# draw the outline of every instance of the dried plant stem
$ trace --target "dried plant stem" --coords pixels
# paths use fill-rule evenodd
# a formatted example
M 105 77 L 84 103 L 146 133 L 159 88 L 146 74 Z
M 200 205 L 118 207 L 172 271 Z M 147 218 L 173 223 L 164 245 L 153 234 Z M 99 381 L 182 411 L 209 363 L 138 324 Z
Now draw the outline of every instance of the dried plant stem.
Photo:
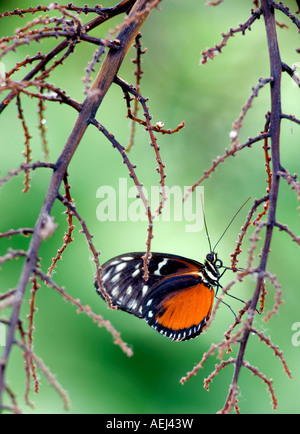
M 64 252 L 70 242 L 71 243 L 73 240 L 72 235 L 74 228 L 75 230 L 75 225 L 73 225 L 73 215 L 72 211 L 68 209 L 66 213 L 68 216 L 67 220 L 68 222 L 68 232 L 65 233 L 63 240 L 64 242 L 62 246 L 58 251 L 56 257 L 52 259 L 52 263 L 48 270 L 48 274 L 50 277 L 59 259 L 62 259 L 62 253 Z M 73 200 L 71 197 L 70 192 L 70 185 L 68 184 L 68 180 L 67 173 L 64 178 L 65 196 L 65 197 L 68 202 L 68 203 L 72 204 Z
M 151 7 L 154 2 L 150 0 L 137 0 L 131 10 L 126 22 L 122 27 L 117 37 L 121 44 L 120 49 L 110 49 L 97 76 L 91 89 L 86 98 L 70 135 L 56 163 L 56 169 L 53 173 L 43 205 L 35 226 L 28 252 L 28 259 L 23 269 L 16 291 L 16 302 L 13 308 L 7 333 L 7 343 L 0 361 L 0 408 L 2 408 L 2 395 L 5 385 L 5 371 L 14 340 L 15 331 L 19 318 L 20 310 L 25 292 L 33 270 L 35 270 L 38 258 L 38 251 L 43 238 L 42 237 L 41 229 L 49 217 L 53 205 L 57 197 L 60 186 L 65 175 L 69 164 L 91 120 L 95 115 L 106 93 L 111 85 L 128 50 L 143 24 L 151 11 Z M 35 75 L 35 71 L 31 71 L 31 77 Z
M 34 273 L 50 287 L 54 289 L 58 292 L 63 296 L 65 300 L 70 302 L 77 307 L 77 313 L 84 313 L 90 317 L 97 323 L 99 327 L 105 327 L 111 334 L 114 338 L 114 343 L 120 346 L 124 353 L 129 357 L 133 355 L 132 349 L 121 339 L 120 334 L 112 325 L 109 321 L 104 319 L 101 315 L 94 313 L 88 305 L 83 305 L 79 299 L 76 299 L 66 292 L 64 288 L 59 287 L 56 283 L 51 280 L 50 277 L 38 269 L 34 269 Z
M 82 27 L 82 32 L 88 32 L 92 30 L 98 26 L 112 17 L 119 14 L 126 12 L 135 2 L 135 0 L 123 0 L 117 5 L 111 8 L 107 8 L 104 13 L 93 19 Z M 39 72 L 44 70 L 46 65 L 52 60 L 60 53 L 68 47 L 70 42 L 68 38 L 66 38 L 46 56 L 44 56 L 40 62 L 24 77 L 23 81 L 28 81 L 32 79 Z M 18 93 L 16 91 L 12 91 L 0 104 L 0 113 L 4 110 L 12 99 L 16 97 Z M 17 15 L 22 15 L 26 10 L 16 10 Z M 35 9 L 32 7 L 32 12 L 37 12 L 43 10 L 39 7 Z
M 253 12 L 251 17 L 244 24 L 240 24 L 236 29 L 231 28 L 227 34 L 222 34 L 223 39 L 220 44 L 215 45 L 215 47 L 202 51 L 202 57 L 200 61 L 201 64 L 204 64 L 208 62 L 208 60 L 213 59 L 217 53 L 221 53 L 223 48 L 225 47 L 229 39 L 235 35 L 235 34 L 240 32 L 244 35 L 247 30 L 251 30 L 251 26 L 256 20 L 260 18 L 262 12 L 260 8 Z
M 257 281 L 255 291 L 252 298 L 247 320 L 249 325 L 244 331 L 240 339 L 239 350 L 236 360 L 233 378 L 225 404 L 222 411 L 226 413 L 230 412 L 236 399 L 234 396 L 237 389 L 237 384 L 241 368 L 244 364 L 245 351 L 251 330 L 256 308 L 263 285 L 269 251 L 273 232 L 276 221 L 276 211 L 280 178 L 277 174 L 281 167 L 280 160 L 280 137 L 281 115 L 281 60 L 277 37 L 274 9 L 270 0 L 261 0 L 261 6 L 265 22 L 271 69 L 271 75 L 273 79 L 271 90 L 271 103 L 270 126 L 271 148 L 273 174 L 269 198 L 268 222 L 267 223 L 264 243 L 262 251 L 260 263 L 257 270 Z
M 40 370 L 46 377 L 49 383 L 58 393 L 61 397 L 64 403 L 64 406 L 66 410 L 70 409 L 70 403 L 69 398 L 67 393 L 58 382 L 55 377 L 44 363 L 42 359 L 37 356 L 36 355 L 29 347 L 25 345 L 21 342 L 15 341 L 14 343 L 24 351 L 27 356 L 28 356 L 35 362 L 37 366 Z
M 158 165 L 157 171 L 160 175 L 161 194 L 161 198 L 158 210 L 157 211 L 157 215 L 161 214 L 164 203 L 166 201 L 165 188 L 165 178 L 166 176 L 164 172 L 164 168 L 165 166 L 162 161 L 160 156 L 159 149 L 156 138 L 154 135 L 153 130 L 151 123 L 151 117 L 146 103 L 147 99 L 143 98 L 137 91 L 137 90 L 130 86 L 123 80 L 116 76 L 115 81 L 116 83 L 121 86 L 121 87 L 125 93 L 132 93 L 137 99 L 141 104 L 144 110 L 144 114 L 146 121 L 146 129 L 149 133 L 151 142 L 151 146 L 154 148 Z
M 67 5 L 63 6 L 55 2 L 48 5 L 0 13 L 0 19 L 11 16 L 23 17 L 55 10 L 60 16 L 37 15 L 11 35 L 0 39 L 0 59 L 28 44 L 65 38 L 46 55 L 40 51 L 35 55 L 27 55 L 6 73 L 0 75 L 0 92 L 7 94 L 0 104 L 0 114 L 14 99 L 25 143 L 24 164 L 8 173 L 0 182 L 0 187 L 20 173 L 25 175 L 24 192 L 29 192 L 31 172 L 38 168 L 52 169 L 50 183 L 34 228 L 7 229 L 0 235 L 0 239 L 20 235 L 30 236 L 28 251 L 8 249 L 0 258 L 0 265 L 21 257 L 22 267 L 17 288 L 8 288 L 0 296 L 0 311 L 10 308 L 10 319 L 0 318 L 0 325 L 7 329 L 6 343 L 0 362 L 0 408 L 19 413 L 16 397 L 6 381 L 9 360 L 13 345 L 17 345 L 24 350 L 25 386 L 25 403 L 32 406 L 29 395 L 33 378 L 35 392 L 40 388 L 36 368 L 43 372 L 68 407 L 68 397 L 53 375 L 33 351 L 36 296 L 39 279 L 76 307 L 78 313 L 84 313 L 101 327 L 105 327 L 114 337 L 114 342 L 130 357 L 132 351 L 111 324 L 52 280 L 51 273 L 67 247 L 73 240 L 74 220 L 77 219 L 91 251 L 96 269 L 95 278 L 102 296 L 106 299 L 109 307 L 114 308 L 102 285 L 99 255 L 85 220 L 78 212 L 70 192 L 67 170 L 88 127 L 94 125 L 119 153 L 137 189 L 137 195 L 143 203 L 148 221 L 146 248 L 144 256 L 144 280 L 148 278 L 151 241 L 153 237 L 153 215 L 135 166 L 129 159 L 125 148 L 96 118 L 97 111 L 113 81 L 123 90 L 127 107 L 127 117 L 132 120 L 131 146 L 136 124 L 143 125 L 148 133 L 158 167 L 161 198 L 157 213 L 161 212 L 165 199 L 165 171 L 155 133 L 172 134 L 184 127 L 184 121 L 173 130 L 164 129 L 163 121 L 153 125 L 147 98 L 143 97 L 139 89 L 142 76 L 140 30 L 152 9 L 157 7 L 161 0 L 123 0 L 111 8 Z M 235 250 L 231 256 L 231 270 L 236 273 L 230 282 L 220 290 L 210 317 L 203 330 L 207 330 L 214 319 L 221 303 L 235 285 L 250 277 L 255 281 L 252 297 L 245 303 L 219 343 L 213 343 L 197 365 L 181 379 L 182 383 L 192 377 L 215 352 L 221 360 L 203 383 L 206 389 L 221 371 L 232 364 L 234 371 L 225 404 L 219 413 L 230 413 L 233 408 L 239 414 L 238 400 L 240 371 L 245 368 L 265 383 L 270 391 L 274 410 L 278 406 L 272 381 L 246 359 L 246 352 L 251 334 L 256 335 L 280 360 L 287 375 L 292 378 L 282 351 L 262 332 L 253 327 L 255 314 L 264 312 L 268 281 L 275 289 L 273 308 L 261 319 L 266 322 L 277 313 L 282 302 L 282 289 L 275 274 L 268 271 L 267 266 L 274 229 L 286 232 L 292 241 L 300 245 L 300 238 L 286 225 L 275 220 L 280 180 L 289 185 L 300 202 L 300 185 L 297 178 L 280 164 L 280 134 L 281 120 L 285 119 L 299 125 L 300 121 L 295 115 L 281 113 L 281 73 L 287 73 L 299 88 L 300 82 L 296 69 L 282 62 L 277 41 L 277 26 L 286 27 L 275 19 L 275 9 L 289 18 L 292 24 L 300 29 L 299 21 L 283 3 L 270 0 L 251 0 L 255 7 L 247 21 L 223 34 L 219 44 L 202 52 L 202 64 L 215 57 L 236 34 L 245 34 L 257 20 L 264 17 L 271 69 L 267 78 L 260 78 L 243 107 L 230 132 L 231 144 L 221 156 L 217 156 L 211 165 L 186 193 L 185 198 L 200 184 L 212 175 L 219 165 L 243 150 L 262 140 L 267 178 L 267 192 L 259 199 L 255 199 L 239 235 Z M 97 48 L 87 68 L 84 83 L 85 101 L 78 102 L 61 89 L 47 81 L 73 54 L 78 43 Z M 46 101 L 66 105 L 77 111 L 77 119 L 56 163 L 49 163 L 45 123 Z M 56 226 L 50 214 L 57 199 L 65 207 L 68 227 L 61 246 L 46 275 L 39 267 L 39 252 L 42 241 L 53 233 Z M 264 130 L 240 144 L 241 128 L 255 100 L 263 88 L 271 90 L 271 109 L 267 112 Z M 25 96 L 38 102 L 38 129 L 46 162 L 32 162 L 31 137 L 22 103 Z M 136 40 L 136 88 L 119 78 L 117 74 L 125 56 L 134 39 Z M 112 29 L 105 39 L 88 34 L 105 21 L 121 13 L 125 14 L 123 21 Z M 253 228 L 245 269 L 237 268 L 238 256 L 242 251 L 244 239 Z M 31 284 L 31 291 L 27 318 L 29 330 L 25 330 L 21 318 L 21 308 Z M 91 12 L 98 15 L 83 26 L 81 18 Z M 23 80 L 15 79 L 26 67 L 32 68 Z M 139 103 L 143 110 L 142 120 L 136 117 Z M 223 0 L 206 2 L 210 6 L 218 6 Z M 4 405 L 4 391 L 10 399 L 9 405 Z M 65 189 L 64 197 L 58 192 L 63 182 Z M 224 360 L 224 354 L 231 354 L 235 349 L 235 356 Z M 20 335 L 20 342 L 15 337 L 17 331 Z M 263 205 L 263 210 L 258 213 L 259 205 Z M 97 74 L 93 84 L 92 73 Z M 135 105 L 131 111 L 132 99 Z M 257 250 L 262 247 L 259 256 Z

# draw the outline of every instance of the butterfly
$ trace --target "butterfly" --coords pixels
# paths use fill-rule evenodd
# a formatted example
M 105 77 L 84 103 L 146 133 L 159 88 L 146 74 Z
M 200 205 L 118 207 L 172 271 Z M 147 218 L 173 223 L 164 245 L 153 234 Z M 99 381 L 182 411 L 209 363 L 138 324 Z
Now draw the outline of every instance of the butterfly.
M 215 296 L 215 288 L 222 287 L 219 281 L 227 269 L 239 271 L 225 266 L 214 251 L 235 218 L 240 211 L 250 199 L 249 197 L 235 214 L 212 250 L 204 214 L 204 224 L 210 251 L 207 255 L 203 264 L 194 260 L 172 254 L 152 253 L 148 265 L 149 278 L 144 280 L 144 262 L 143 257 L 144 253 L 140 252 L 129 253 L 117 256 L 106 262 L 102 267 L 102 283 L 113 304 L 118 308 L 146 321 L 151 327 L 164 336 L 175 341 L 186 341 L 199 335 L 210 317 Z M 103 298 L 103 296 L 95 279 L 95 287 L 98 294 Z M 242 302 L 238 297 L 230 296 Z M 230 306 L 223 302 L 231 310 Z M 221 268 L 225 269 L 220 273 Z
M 216 252 L 208 253 L 203 264 L 194 260 L 172 254 L 152 253 L 148 266 L 149 277 L 147 281 L 144 280 L 144 263 L 142 257 L 145 253 L 139 252 L 129 253 L 114 257 L 105 263 L 102 267 L 102 283 L 112 302 L 118 308 L 146 321 L 151 327 L 164 336 L 175 341 L 185 341 L 193 338 L 200 334 L 204 326 L 210 317 L 215 295 L 214 287 L 219 287 L 220 269 L 223 265 Z M 97 282 L 95 281 L 96 292 L 103 298 Z

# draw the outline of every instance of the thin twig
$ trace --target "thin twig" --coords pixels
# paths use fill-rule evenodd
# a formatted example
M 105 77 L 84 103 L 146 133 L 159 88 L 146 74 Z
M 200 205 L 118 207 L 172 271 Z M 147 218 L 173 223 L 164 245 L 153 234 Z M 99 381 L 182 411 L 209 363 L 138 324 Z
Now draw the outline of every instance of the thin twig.
M 24 265 L 19 281 L 16 293 L 20 301 L 13 308 L 10 318 L 7 334 L 7 341 L 0 362 L 0 408 L 2 407 L 3 401 L 2 395 L 5 384 L 5 375 L 7 364 L 12 347 L 15 341 L 15 334 L 16 326 L 19 320 L 22 302 L 30 278 L 32 274 L 37 267 L 39 249 L 43 238 L 42 229 L 49 217 L 51 211 L 58 194 L 59 188 L 67 170 L 69 164 L 81 141 L 90 123 L 91 118 L 93 118 L 102 102 L 116 75 L 131 44 L 149 15 L 152 9 L 157 3 L 156 1 L 146 0 L 137 0 L 131 10 L 123 26 L 118 35 L 118 39 L 120 42 L 120 49 L 116 50 L 111 48 L 108 52 L 100 70 L 78 116 L 73 129 L 56 163 L 56 169 L 53 173 L 46 196 L 36 223 L 34 231 L 28 251 L 28 259 Z M 30 80 L 37 72 L 41 70 L 41 62 L 24 80 Z M 4 106 L 0 104 L 0 113 L 15 96 L 13 91 L 6 100 Z M 68 45 L 67 40 L 58 47 L 52 51 L 50 57 Z M 127 9 L 129 2 L 126 2 Z
M 68 410 L 70 409 L 70 401 L 68 395 L 68 394 L 62 387 L 50 370 L 44 363 L 42 359 L 37 356 L 33 351 L 21 342 L 17 341 L 13 342 L 24 351 L 35 362 L 39 370 L 44 374 L 47 379 L 49 383 L 57 392 L 61 397 L 63 401 L 65 409 Z
M 36 268 L 35 274 L 50 287 L 54 289 L 62 295 L 64 299 L 70 302 L 77 307 L 77 313 L 84 313 L 93 319 L 93 321 L 97 323 L 99 327 L 105 327 L 111 334 L 114 338 L 114 343 L 120 347 L 126 355 L 130 357 L 133 353 L 131 348 L 120 338 L 120 333 L 116 331 L 109 321 L 104 319 L 101 315 L 94 313 L 88 305 L 83 305 L 79 299 L 75 299 L 65 291 L 65 289 L 60 287 L 54 282 L 50 278 L 49 276 L 45 274 L 40 270 Z
M 261 9 L 257 9 L 256 11 L 252 11 L 252 15 L 244 24 L 240 24 L 236 29 L 231 28 L 227 34 L 222 34 L 223 39 L 220 44 L 216 44 L 215 47 L 202 51 L 202 57 L 199 64 L 204 64 L 208 62 L 208 60 L 212 59 L 217 55 L 215 54 L 221 53 L 223 48 L 227 45 L 228 40 L 237 33 L 245 34 L 246 30 L 251 30 L 251 26 L 256 20 L 260 18 L 262 11 Z

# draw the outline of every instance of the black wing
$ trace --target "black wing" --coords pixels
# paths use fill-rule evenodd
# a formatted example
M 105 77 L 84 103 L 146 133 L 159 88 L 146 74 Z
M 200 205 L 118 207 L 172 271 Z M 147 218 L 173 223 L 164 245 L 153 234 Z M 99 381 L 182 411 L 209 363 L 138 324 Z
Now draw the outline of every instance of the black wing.
M 163 279 L 171 275 L 179 273 L 184 273 L 202 270 L 204 266 L 196 261 L 175 255 L 160 253 L 152 253 L 148 266 L 149 276 L 147 281 L 144 280 L 143 259 L 144 252 L 134 252 L 120 255 L 109 260 L 103 265 L 101 274 L 104 288 L 109 295 L 114 305 L 123 310 L 140 318 L 143 318 L 142 305 L 145 298 L 151 288 Z M 100 291 L 98 291 L 98 285 L 95 280 L 95 287 L 100 296 L 102 296 Z

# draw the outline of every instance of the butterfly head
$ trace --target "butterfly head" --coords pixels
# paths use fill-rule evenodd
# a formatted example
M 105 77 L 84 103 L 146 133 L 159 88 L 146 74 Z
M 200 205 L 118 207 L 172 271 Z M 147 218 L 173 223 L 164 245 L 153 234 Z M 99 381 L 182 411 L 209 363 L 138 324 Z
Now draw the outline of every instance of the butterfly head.
M 213 252 L 211 252 L 207 254 L 205 262 L 205 270 L 209 280 L 213 285 L 217 285 L 220 277 L 220 272 L 219 270 L 223 265 L 222 261 L 217 257 L 217 253 Z

